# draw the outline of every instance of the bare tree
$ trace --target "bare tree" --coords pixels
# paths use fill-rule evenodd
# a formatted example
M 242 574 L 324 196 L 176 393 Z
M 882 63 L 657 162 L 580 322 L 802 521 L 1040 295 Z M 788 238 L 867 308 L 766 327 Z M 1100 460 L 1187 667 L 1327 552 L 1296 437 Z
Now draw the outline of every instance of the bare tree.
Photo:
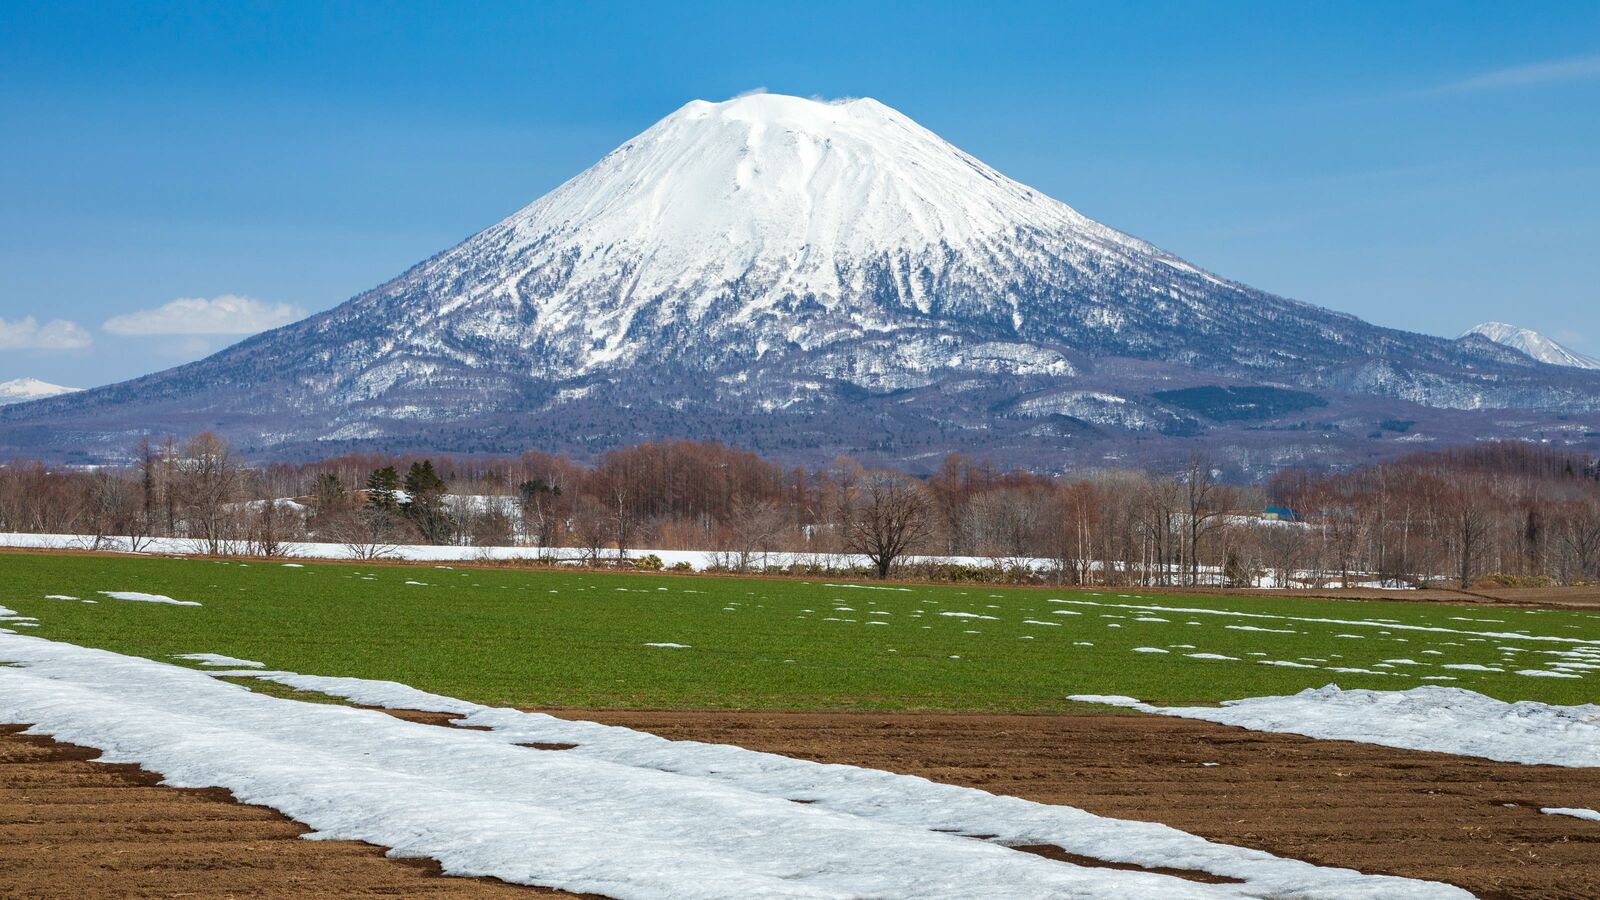
M 248 540 L 250 553 L 272 559 L 286 554 L 286 542 L 304 538 L 304 521 L 300 513 L 300 508 L 289 500 L 270 498 L 253 501 L 243 507 L 248 511 Z
M 347 506 L 334 513 L 327 527 L 332 537 L 343 545 L 352 559 L 365 560 L 380 559 L 394 554 L 398 547 L 397 531 L 399 514 L 396 510 L 381 504 L 368 504 L 359 508 Z
M 1293 587 L 1297 572 L 1301 567 L 1309 542 L 1306 528 L 1298 521 L 1264 523 L 1259 528 L 1261 545 L 1268 567 L 1275 575 L 1277 587 L 1284 588 Z
M 1173 556 L 1179 505 L 1180 484 L 1173 479 L 1164 478 L 1147 481 L 1140 492 L 1138 514 L 1142 548 L 1140 555 L 1143 584 L 1169 584 L 1171 580 L 1171 564 Z
M 94 540 L 93 549 L 114 548 L 115 538 L 136 530 L 139 512 L 132 484 L 121 476 L 102 469 L 94 473 L 89 483 L 89 523 Z M 138 546 L 126 548 L 136 551 Z
M 932 535 L 930 505 L 925 489 L 910 477 L 893 472 L 873 472 L 865 475 L 849 499 L 849 505 L 842 515 L 845 550 L 868 556 L 879 578 L 886 578 L 892 567 L 902 556 L 926 542 Z
M 580 542 L 585 564 L 598 565 L 603 550 L 607 545 L 613 533 L 612 528 L 611 510 L 599 501 L 586 494 L 580 496 L 574 507 L 572 518 L 572 534 Z
M 726 524 L 730 554 L 730 567 L 741 572 L 749 571 L 756 555 L 770 552 L 776 539 L 786 524 L 784 512 L 775 500 L 740 494 L 733 499 Z
M 1187 582 L 1192 585 L 1199 583 L 1201 541 L 1225 521 L 1224 517 L 1232 498 L 1232 491 L 1216 482 L 1212 464 L 1202 456 L 1194 455 L 1190 459 L 1181 479 L 1180 495 L 1184 511 L 1184 529 L 1186 544 Z
M 1466 589 L 1470 587 L 1491 526 L 1488 505 L 1481 486 L 1471 480 L 1456 485 L 1446 516 L 1455 552 L 1459 588 Z
M 229 446 L 216 434 L 205 432 L 191 439 L 184 445 L 181 456 L 176 462 L 178 494 L 183 518 L 190 537 L 199 540 L 207 553 L 214 555 L 221 554 L 232 535 L 233 520 L 228 508 L 234 502 L 240 486 L 240 467 Z
M 984 493 L 969 503 L 963 521 L 972 547 L 981 555 L 997 559 L 1007 559 L 1014 563 L 1033 556 L 1045 525 L 1046 511 L 1043 497 L 1036 491 L 1015 487 L 1006 487 Z
M 1600 501 L 1590 498 L 1565 503 L 1559 514 L 1557 530 L 1561 553 L 1561 579 L 1569 584 L 1600 577 Z

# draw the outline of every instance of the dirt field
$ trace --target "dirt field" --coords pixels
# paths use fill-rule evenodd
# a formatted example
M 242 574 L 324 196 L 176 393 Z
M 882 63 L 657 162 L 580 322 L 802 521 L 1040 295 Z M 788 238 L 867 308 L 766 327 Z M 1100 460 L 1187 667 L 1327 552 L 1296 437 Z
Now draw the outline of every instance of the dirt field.
M 436 896 L 497 898 L 575 895 L 522 888 L 491 880 L 444 877 L 430 860 L 389 860 L 378 847 L 358 842 L 299 840 L 308 829 L 267 808 L 237 804 L 226 791 L 158 787 L 158 777 L 135 766 L 92 763 L 99 752 L 20 734 L 22 726 L 0 725 L 0 898 L 175 897 L 298 897 Z
M 1154 717 L 565 711 L 559 714 L 634 727 L 671 737 L 728 743 L 824 761 L 872 766 L 1127 818 L 1159 821 L 1206 837 L 1324 864 L 1448 881 L 1488 898 L 1590 898 L 1600 895 L 1600 824 L 1538 813 L 1539 806 L 1600 806 L 1600 771 L 1524 766 L 1239 730 L 1200 722 Z M 133 766 L 91 764 L 95 752 L 17 734 L 18 726 L 0 728 L 0 897 L 163 896 L 348 896 L 434 894 L 500 896 L 546 894 L 489 881 L 440 877 L 433 866 L 384 858 L 379 849 L 362 843 L 297 841 L 304 828 L 269 810 L 235 804 L 225 792 L 156 787 L 156 777 Z M 441 724 L 446 717 L 406 713 L 404 717 Z

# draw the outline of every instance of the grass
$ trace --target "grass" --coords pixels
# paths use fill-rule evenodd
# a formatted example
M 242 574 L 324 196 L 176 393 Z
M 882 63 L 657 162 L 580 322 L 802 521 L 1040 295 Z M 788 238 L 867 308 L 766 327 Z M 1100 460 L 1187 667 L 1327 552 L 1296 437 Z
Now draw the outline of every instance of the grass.
M 781 580 L 309 563 L 297 568 L 278 563 L 36 554 L 0 554 L 0 605 L 39 619 L 39 627 L 14 631 L 164 660 L 177 653 L 212 652 L 263 661 L 269 668 L 400 681 L 418 688 L 487 703 L 535 707 L 857 709 L 1083 712 L 1093 709 L 1063 700 L 1067 694 L 1126 694 L 1155 702 L 1198 703 L 1296 691 L 1335 682 L 1346 688 L 1404 689 L 1428 683 L 1465 687 L 1507 700 L 1530 699 L 1567 704 L 1600 700 L 1600 670 L 1568 668 L 1581 679 L 1514 675 L 1574 659 L 1545 653 L 1584 645 L 1484 635 L 1494 631 L 1600 642 L 1600 615 L 1381 601 L 1159 596 L 1142 598 L 1136 590 L 1060 591 L 962 586 L 845 585 Z M 113 600 L 98 591 L 141 591 L 201 602 L 196 608 Z M 1477 664 L 1504 672 L 1445 669 L 1443 664 Z M 95 604 L 44 598 L 48 593 L 98 600 Z M 1231 661 L 1189 658 L 1197 652 L 1237 657 Z M 1332 672 L 1330 666 L 1366 669 L 1378 674 Z M 1306 623 L 1308 617 L 1368 624 Z M 1315 668 L 1263 665 L 1263 661 L 1291 662 Z M 647 647 L 670 641 L 688 649 Z M 1451 629 L 1434 633 L 1395 626 Z M 1218 611 L 1290 618 L 1251 618 Z

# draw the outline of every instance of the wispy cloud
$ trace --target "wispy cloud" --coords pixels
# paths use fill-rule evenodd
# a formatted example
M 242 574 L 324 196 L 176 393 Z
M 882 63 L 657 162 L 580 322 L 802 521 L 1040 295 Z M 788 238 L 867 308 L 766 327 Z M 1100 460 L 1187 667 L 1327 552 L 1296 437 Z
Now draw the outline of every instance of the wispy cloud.
M 1475 92 L 1595 79 L 1600 79 L 1600 54 L 1540 62 L 1492 70 L 1442 85 L 1425 92 L 1433 95 Z
M 221 295 L 214 298 L 179 298 L 159 307 L 116 316 L 105 321 L 101 327 L 109 333 L 126 336 L 176 335 L 247 335 L 284 325 L 304 317 L 306 311 L 288 304 L 275 304 L 237 295 Z
M 80 349 L 90 346 L 93 339 L 89 332 L 75 322 L 68 320 L 52 320 L 41 325 L 34 317 L 30 316 L 12 322 L 0 318 L 0 349 L 43 350 L 65 350 Z

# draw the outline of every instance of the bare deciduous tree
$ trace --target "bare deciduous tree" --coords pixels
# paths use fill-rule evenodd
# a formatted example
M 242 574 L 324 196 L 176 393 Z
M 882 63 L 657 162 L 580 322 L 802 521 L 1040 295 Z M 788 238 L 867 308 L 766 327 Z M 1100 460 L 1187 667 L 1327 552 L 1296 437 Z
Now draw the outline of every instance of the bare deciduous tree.
M 200 542 L 207 554 L 216 555 L 222 553 L 228 541 L 236 536 L 235 521 L 228 508 L 236 500 L 240 485 L 240 466 L 228 445 L 217 435 L 206 431 L 184 443 L 181 455 L 175 462 L 176 491 L 188 536 Z
M 844 544 L 847 551 L 864 555 L 871 561 L 879 578 L 886 578 L 897 561 L 926 542 L 932 535 L 930 502 L 923 486 L 905 475 L 889 472 L 871 472 L 863 477 L 849 499 L 842 518 L 844 525 Z
M 749 571 L 757 554 L 769 553 L 774 547 L 774 542 L 786 524 L 785 514 L 776 501 L 769 498 L 759 498 L 741 494 L 732 500 L 726 524 L 730 568 L 740 572 Z

